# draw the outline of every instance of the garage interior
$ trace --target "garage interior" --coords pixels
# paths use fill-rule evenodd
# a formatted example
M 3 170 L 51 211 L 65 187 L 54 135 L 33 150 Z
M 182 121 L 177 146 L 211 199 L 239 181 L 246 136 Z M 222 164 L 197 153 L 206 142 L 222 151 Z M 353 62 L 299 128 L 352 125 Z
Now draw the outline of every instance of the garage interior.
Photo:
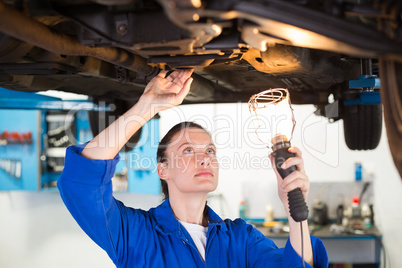
M 108 106 L 95 105 L 82 96 L 83 100 L 58 98 L 32 93 L 16 93 L 13 100 L 24 109 L 1 109 L 0 186 L 1 238 L 1 267 L 114 267 L 105 252 L 89 239 L 73 219 L 63 204 L 56 187 L 56 182 L 63 169 L 65 149 L 71 144 L 83 143 L 91 139 L 92 134 L 88 118 L 89 110 L 104 111 Z M 294 105 L 297 124 L 292 142 L 302 149 L 311 186 L 308 204 L 310 212 L 309 217 L 311 233 L 322 239 L 327 248 L 331 267 L 397 267 L 401 265 L 398 255 L 402 232 L 399 227 L 401 221 L 402 187 L 398 173 L 393 164 L 387 143 L 386 135 L 382 135 L 379 147 L 370 151 L 351 151 L 345 145 L 342 126 L 339 122 L 329 123 L 314 114 L 314 107 L 310 105 Z M 221 158 L 220 180 L 218 188 L 208 199 L 209 205 L 224 218 L 236 218 L 241 216 L 258 227 L 266 236 L 272 238 L 278 246 L 284 246 L 287 236 L 282 220 L 286 217 L 276 193 L 276 183 L 272 169 L 266 157 L 267 150 L 249 140 L 245 131 L 250 115 L 246 103 L 230 104 L 211 104 L 185 105 L 160 113 L 160 117 L 152 120 L 143 128 L 140 140 L 134 150 L 121 154 L 122 158 L 113 179 L 115 196 L 129 206 L 146 209 L 156 206 L 161 202 L 159 179 L 155 171 L 155 145 L 167 130 L 177 122 L 188 120 L 201 123 L 212 133 Z M 355 227 L 346 232 L 338 215 L 341 208 L 344 214 Z M 282 223 L 274 227 L 263 227 L 268 208 L 273 214 L 272 221 Z M 66 110 L 50 108 L 46 104 L 63 104 L 67 107 L 79 106 L 83 109 Z M 356 205 L 361 197 L 359 217 L 348 215 L 346 211 Z M 10 101 L 14 93 L 1 88 L 4 99 L 6 93 Z M 223 112 L 231 114 L 230 119 L 220 116 Z M 241 208 L 242 200 L 246 205 L 246 213 Z M 36 101 L 31 95 L 36 94 Z
M 307 201 L 310 233 L 323 241 L 328 253 L 330 268 L 402 268 L 399 256 L 402 243 L 402 92 L 402 2 L 389 0 L 246 0 L 114 0 L 0 0 L 0 268 L 26 268 L 115 267 L 107 254 L 83 232 L 63 203 L 57 185 L 64 168 L 66 149 L 70 146 L 88 142 L 138 101 L 147 83 L 163 70 L 168 71 L 166 78 L 175 70 L 194 69 L 192 86 L 182 105 L 159 113 L 141 128 L 120 151 L 120 159 L 113 177 L 113 195 L 127 206 L 147 210 L 162 203 L 160 179 L 156 171 L 156 154 L 158 143 L 172 126 L 182 121 L 193 121 L 208 129 L 218 150 L 217 155 L 220 164 L 218 189 L 208 195 L 208 205 L 223 219 L 241 218 L 255 227 L 280 247 L 284 247 L 289 235 L 289 226 L 286 213 L 278 196 L 276 179 L 268 154 L 272 152 L 260 139 L 252 125 L 252 115 L 248 102 L 251 96 L 266 89 L 278 88 L 289 91 L 296 124 L 292 132 L 291 144 L 301 149 L 310 183 L 310 192 Z

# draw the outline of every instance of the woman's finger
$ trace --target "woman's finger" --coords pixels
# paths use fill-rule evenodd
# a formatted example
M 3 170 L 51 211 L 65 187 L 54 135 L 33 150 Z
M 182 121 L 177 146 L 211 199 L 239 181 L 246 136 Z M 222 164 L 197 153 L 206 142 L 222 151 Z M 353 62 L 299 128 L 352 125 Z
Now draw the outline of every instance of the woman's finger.
M 183 70 L 179 71 L 178 70 L 175 76 L 172 76 L 172 78 L 171 82 L 176 84 L 180 86 L 182 86 L 186 80 L 187 79 L 187 75 L 186 77 L 185 74 L 186 72 Z
M 284 169 L 286 169 L 294 165 L 296 165 L 297 169 L 303 172 L 305 172 L 304 169 L 304 161 L 302 157 L 302 153 L 299 148 L 295 147 L 291 147 L 287 150 L 291 153 L 295 154 L 295 157 L 292 157 L 286 160 L 281 166 Z
M 188 77 L 184 84 L 183 88 L 180 91 L 176 96 L 179 101 L 182 102 L 187 95 L 189 93 L 191 84 L 193 80 L 193 78 L 192 77 Z
M 193 69 L 187 69 L 185 70 L 181 70 L 178 75 L 174 81 L 174 82 L 179 84 L 182 85 L 183 85 L 192 74 L 193 73 Z
M 308 195 L 309 188 L 309 184 L 307 180 L 307 182 L 302 180 L 298 180 L 294 181 L 286 187 L 284 188 L 282 188 L 284 192 L 288 193 L 298 188 L 300 189 L 303 195 L 304 199 L 306 199 Z
M 289 148 L 288 151 L 292 153 L 296 154 L 297 157 L 302 157 L 302 153 L 300 149 L 297 147 L 293 146 Z
M 289 192 L 295 189 L 300 188 L 304 194 L 305 193 L 308 192 L 309 188 L 310 185 L 308 180 L 305 180 L 297 179 L 293 181 L 285 186 L 286 185 L 281 185 L 281 188 L 284 189 L 285 192 Z
M 295 157 L 291 157 L 286 160 L 281 166 L 281 168 L 286 169 L 292 166 L 296 166 L 298 170 L 304 173 L 304 161 L 301 157 L 297 157 L 297 156 Z
M 308 182 L 308 177 L 303 173 L 297 170 L 296 170 L 283 179 L 282 183 L 281 181 L 282 188 L 285 188 L 292 183 L 297 180 L 302 180 Z
M 303 186 L 308 186 L 309 188 L 309 181 L 307 176 L 303 173 L 299 171 L 294 171 L 289 175 L 282 181 L 281 186 L 283 189 L 287 189 L 287 192 L 299 187 L 294 187 L 292 186 L 296 183 L 303 183 Z
M 184 87 L 186 82 L 187 82 L 193 71 L 192 69 L 188 70 L 185 70 L 175 71 L 172 75 L 168 77 L 169 83 L 166 87 L 164 91 L 166 93 L 171 93 L 178 94 Z
M 279 163 L 275 163 L 274 156 L 273 158 L 272 152 L 269 156 L 270 160 L 271 160 L 271 164 L 275 172 L 275 174 L 281 178 L 278 171 L 277 172 L 277 167 L 281 167 L 283 169 L 287 169 L 294 165 L 297 167 L 297 170 L 302 171 L 300 172 L 305 173 L 304 168 L 304 162 L 302 158 L 298 157 L 292 157 L 287 159 L 283 164 Z
M 186 78 L 190 77 L 193 73 L 194 69 L 190 69 L 186 70 L 185 74 L 185 78 Z
M 158 74 L 157 76 L 164 78 L 165 78 L 166 75 L 168 71 L 164 70 L 161 70 Z

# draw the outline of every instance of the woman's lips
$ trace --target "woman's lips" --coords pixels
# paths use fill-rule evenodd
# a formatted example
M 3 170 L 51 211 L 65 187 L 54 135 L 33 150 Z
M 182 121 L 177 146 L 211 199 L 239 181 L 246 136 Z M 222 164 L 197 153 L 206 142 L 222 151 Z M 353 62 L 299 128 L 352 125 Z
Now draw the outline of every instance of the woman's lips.
M 213 176 L 213 175 L 212 171 L 208 170 L 203 170 L 198 172 L 197 172 L 195 176 Z

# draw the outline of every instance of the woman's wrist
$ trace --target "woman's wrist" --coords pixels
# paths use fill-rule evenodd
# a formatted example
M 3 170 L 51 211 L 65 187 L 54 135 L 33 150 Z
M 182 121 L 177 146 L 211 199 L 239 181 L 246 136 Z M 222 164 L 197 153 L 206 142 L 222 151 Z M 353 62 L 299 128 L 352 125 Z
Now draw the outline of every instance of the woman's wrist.
M 140 98 L 137 104 L 143 107 L 144 107 L 148 108 L 152 115 L 153 116 L 160 112 L 168 109 L 177 106 L 177 104 L 173 104 L 164 102 L 153 97 L 152 94 L 143 94 Z
M 130 114 L 133 113 L 141 116 L 148 121 L 149 120 L 154 117 L 157 113 L 161 111 L 160 107 L 161 105 L 156 102 L 151 98 L 145 95 L 141 96 L 137 103 L 129 110 Z M 135 112 L 133 111 L 136 110 Z

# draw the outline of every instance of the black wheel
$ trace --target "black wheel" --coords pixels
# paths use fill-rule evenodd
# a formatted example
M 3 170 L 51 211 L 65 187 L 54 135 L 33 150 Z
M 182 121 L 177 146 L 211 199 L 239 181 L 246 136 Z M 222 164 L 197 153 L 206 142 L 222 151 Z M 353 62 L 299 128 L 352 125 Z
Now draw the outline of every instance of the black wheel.
M 381 97 L 384 109 L 384 118 L 388 140 L 391 153 L 396 167 L 402 179 L 402 101 L 402 60 L 400 61 L 385 59 L 380 58 L 379 62 L 380 66 L 381 91 Z
M 111 104 L 113 108 L 111 112 L 103 112 L 93 111 L 89 112 L 89 120 L 92 133 L 94 137 L 106 128 L 118 118 L 128 110 L 131 106 L 130 104 L 124 101 L 115 101 Z M 122 148 L 119 152 L 129 152 L 135 147 L 139 140 L 142 132 L 142 128 L 140 128 L 128 141 Z
M 368 150 L 375 149 L 378 145 L 381 137 L 382 123 L 382 104 L 375 104 L 373 105 L 345 105 L 344 108 L 343 120 L 344 124 L 344 131 L 345 141 L 348 147 L 353 150 Z

